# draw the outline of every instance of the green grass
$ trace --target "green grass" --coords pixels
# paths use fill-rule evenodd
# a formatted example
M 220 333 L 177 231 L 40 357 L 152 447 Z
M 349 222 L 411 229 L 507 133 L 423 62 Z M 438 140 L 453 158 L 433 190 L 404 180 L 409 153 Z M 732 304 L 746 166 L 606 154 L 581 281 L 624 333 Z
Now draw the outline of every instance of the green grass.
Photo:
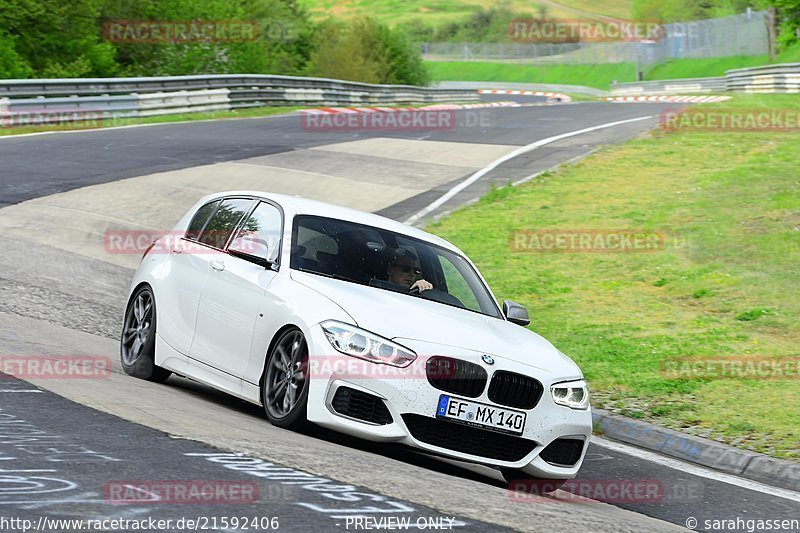
M 631 63 L 584 65 L 555 65 L 537 66 L 509 63 L 485 62 L 426 62 L 434 81 L 491 81 L 537 83 L 549 83 L 582 85 L 606 90 L 614 79 L 621 83 L 635 80 L 635 66 Z
M 719 76 L 723 76 L 727 70 L 765 65 L 770 63 L 768 55 L 761 56 L 734 56 L 718 58 L 672 60 L 656 67 L 646 75 L 646 79 L 651 80 Z M 772 63 L 781 63 L 800 62 L 800 44 L 797 44 L 777 55 Z
M 800 355 L 800 299 L 797 292 L 800 282 L 800 150 L 795 133 L 775 132 L 654 132 L 630 142 L 605 149 L 584 160 L 522 186 L 497 189 L 472 206 L 461 209 L 428 229 L 457 244 L 475 261 L 500 299 L 511 298 L 530 308 L 532 327 L 579 363 L 591 385 L 596 406 L 778 457 L 800 459 L 800 380 L 702 379 L 671 380 L 660 371 L 663 361 L 678 357 L 705 357 L 718 360 L 744 356 L 782 357 Z M 513 252 L 508 245 L 512 230 L 553 229 L 645 229 L 679 237 L 678 244 L 653 253 L 557 253 Z M 712 107 L 800 109 L 796 96 L 748 95 Z
M 768 56 L 730 56 L 732 57 L 696 59 L 683 59 L 671 60 L 657 66 L 646 74 L 645 79 L 650 80 L 723 76 L 728 69 L 743 68 L 768 64 Z
M 783 63 L 800 62 L 800 43 L 796 43 L 790 47 L 786 50 L 777 55 L 774 62 L 779 63 Z
M 300 4 L 310 10 L 313 17 L 320 19 L 331 16 L 346 17 L 369 15 L 392 25 L 399 24 L 416 23 L 435 26 L 463 20 L 482 7 L 489 8 L 507 3 L 515 12 L 537 14 L 537 1 L 513 0 L 506 2 L 502 0 L 324 0 L 300 0 Z M 551 4 L 548 6 L 547 17 L 575 17 L 574 12 Z M 613 0 L 615 6 L 627 0 Z
M 427 65 L 434 81 L 490 81 L 569 84 L 583 85 L 607 90 L 614 79 L 621 83 L 635 81 L 635 65 L 631 63 L 623 63 L 584 65 L 557 64 L 551 65 L 536 65 L 508 62 L 452 61 L 427 61 Z M 720 76 L 724 75 L 726 70 L 764 65 L 769 63 L 768 56 L 732 56 L 725 58 L 688 59 L 672 60 L 656 67 L 646 73 L 645 80 L 652 80 Z M 797 44 L 775 57 L 774 63 L 800 62 L 800 44 Z
M 571 8 L 590 13 L 619 18 L 624 19 L 631 18 L 632 0 L 606 0 L 599 2 L 596 0 L 560 0 L 558 4 Z
M 0 128 L 0 136 L 4 136 L 40 132 L 53 132 L 100 127 L 112 127 L 147 124 L 152 124 L 195 121 L 199 120 L 259 117 L 286 113 L 305 108 L 303 107 L 259 107 L 238 110 L 200 113 L 191 113 L 164 115 L 150 117 L 115 119 L 111 119 L 96 123 L 88 123 L 80 124 L 76 127 L 68 123 L 60 125 L 25 126 Z

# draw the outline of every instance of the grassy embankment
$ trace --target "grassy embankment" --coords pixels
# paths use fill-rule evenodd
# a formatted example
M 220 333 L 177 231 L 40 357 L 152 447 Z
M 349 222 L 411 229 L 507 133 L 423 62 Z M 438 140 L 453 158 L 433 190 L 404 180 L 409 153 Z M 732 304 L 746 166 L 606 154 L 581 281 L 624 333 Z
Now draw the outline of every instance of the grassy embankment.
M 800 147 L 796 132 L 655 132 L 625 144 L 609 147 L 580 162 L 522 186 L 495 190 L 473 206 L 465 207 L 427 229 L 457 244 L 477 263 L 498 297 L 518 300 L 531 310 L 532 328 L 579 362 L 591 386 L 595 406 L 779 457 L 800 459 L 800 379 L 671 379 L 661 371 L 664 362 L 673 358 L 701 357 L 719 360 L 751 355 L 772 358 L 798 356 L 800 343 L 800 267 Z M 512 230 L 557 229 L 646 229 L 680 237 L 677 245 L 654 253 L 537 253 L 512 251 L 508 240 Z M 708 109 L 771 107 L 800 109 L 800 102 L 794 95 L 778 96 L 740 96 L 731 102 L 704 107 Z
M 614 79 L 620 83 L 635 81 L 635 65 L 631 63 L 621 63 L 582 65 L 555 64 L 551 65 L 534 65 L 504 62 L 454 61 L 427 61 L 427 65 L 434 81 L 493 81 L 533 83 L 554 83 L 583 85 L 607 90 Z M 694 59 L 673 60 L 654 68 L 645 75 L 645 80 L 652 80 L 720 76 L 724 75 L 726 70 L 769 64 L 768 56 L 733 56 L 722 58 Z M 775 57 L 774 63 L 800 62 L 800 45 L 796 45 Z
M 491 8 L 503 4 L 508 5 L 515 13 L 539 14 L 538 2 L 526 0 L 513 0 L 506 2 L 499 0 L 439 0 L 435 3 L 428 0 L 300 0 L 300 4 L 310 10 L 313 17 L 319 19 L 334 16 L 338 17 L 371 16 L 389 24 L 423 24 L 434 27 L 463 20 L 481 8 Z M 569 0 L 565 2 L 542 1 L 548 17 L 567 18 L 576 16 L 574 9 L 583 9 L 578 5 L 585 0 Z M 587 10 L 586 15 L 604 15 L 626 17 L 630 10 L 631 0 L 612 0 L 608 9 L 604 7 Z

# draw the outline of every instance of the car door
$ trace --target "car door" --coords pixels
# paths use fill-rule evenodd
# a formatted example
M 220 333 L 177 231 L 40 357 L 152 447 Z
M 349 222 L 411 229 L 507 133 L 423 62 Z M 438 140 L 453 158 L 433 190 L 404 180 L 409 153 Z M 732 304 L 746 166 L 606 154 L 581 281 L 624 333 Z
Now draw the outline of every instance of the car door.
M 253 334 L 267 287 L 277 274 L 283 223 L 283 214 L 278 206 L 266 201 L 260 201 L 239 228 L 225 253 L 215 257 L 201 296 L 194 338 L 191 350 L 191 357 L 237 378 L 243 377 L 248 363 Z
M 157 296 L 159 328 L 158 333 L 165 342 L 180 353 L 188 355 L 194 331 L 201 291 L 208 273 L 207 263 L 195 254 L 187 253 L 189 248 L 197 239 L 210 218 L 222 201 L 219 198 L 205 204 L 198 209 L 191 220 L 185 234 L 165 251 L 169 255 L 169 259 L 159 274 L 161 281 Z
M 214 200 L 200 207 L 190 222 L 184 235 L 166 252 L 170 254 L 170 260 L 160 275 L 163 281 L 159 286 L 158 302 L 159 308 L 159 334 L 166 343 L 181 353 L 189 355 L 194 334 L 201 295 L 210 271 L 209 264 L 213 257 L 222 253 L 226 240 L 255 201 L 250 198 L 227 198 Z

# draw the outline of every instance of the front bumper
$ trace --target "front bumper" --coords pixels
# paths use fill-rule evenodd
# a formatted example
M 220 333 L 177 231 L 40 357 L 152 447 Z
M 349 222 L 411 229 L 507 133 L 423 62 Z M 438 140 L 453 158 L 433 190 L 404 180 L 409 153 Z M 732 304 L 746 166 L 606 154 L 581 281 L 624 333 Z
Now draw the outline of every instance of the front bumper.
M 577 474 L 585 455 L 592 429 L 591 410 L 575 410 L 554 404 L 548 388 L 555 381 L 550 377 L 535 375 L 546 389 L 534 409 L 524 410 L 497 404 L 489 400 L 486 387 L 480 396 L 463 399 L 528 413 L 523 434 L 518 437 L 439 420 L 435 417 L 440 395 L 462 396 L 437 389 L 427 379 L 423 365 L 415 364 L 403 369 L 369 363 L 334 352 L 321 329 L 314 327 L 307 339 L 310 355 L 310 373 L 308 415 L 310 421 L 333 430 L 373 441 L 396 442 L 442 456 L 497 467 L 521 470 L 534 477 L 560 479 L 569 479 Z M 546 454 L 551 463 L 539 456 L 553 441 L 564 438 L 583 441 L 579 460 L 571 466 L 555 463 L 552 453 Z M 361 411 L 379 408 L 381 415 L 370 421 L 342 414 L 340 405 L 344 388 L 349 389 L 346 393 L 363 398 L 374 397 L 386 406 L 360 402 Z M 532 376 L 531 368 L 507 359 L 495 358 L 496 364 L 486 368 L 490 381 L 494 371 L 501 370 Z M 452 348 L 452 353 L 431 355 L 444 355 L 480 364 L 480 354 Z

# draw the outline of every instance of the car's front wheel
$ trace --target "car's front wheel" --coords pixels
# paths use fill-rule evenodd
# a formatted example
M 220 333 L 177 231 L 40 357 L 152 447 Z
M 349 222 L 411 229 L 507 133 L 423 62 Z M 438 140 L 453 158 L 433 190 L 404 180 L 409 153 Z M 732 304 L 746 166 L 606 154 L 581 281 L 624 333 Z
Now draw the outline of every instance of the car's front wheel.
M 156 309 L 152 290 L 147 286 L 143 286 L 136 291 L 130 301 L 126 310 L 121 338 L 120 351 L 122 368 L 127 374 L 139 378 L 157 382 L 164 382 L 172 373 L 155 365 Z
M 298 429 L 307 423 L 307 405 L 309 384 L 308 367 L 308 347 L 302 332 L 296 329 L 291 329 L 281 334 L 268 356 L 261 382 L 261 398 L 268 420 L 275 426 L 290 429 Z
M 509 484 L 509 489 L 519 492 L 523 492 L 534 495 L 542 495 L 552 493 L 561 488 L 567 481 L 566 479 L 546 479 L 534 477 L 520 470 L 506 469 L 500 469 L 504 478 Z

